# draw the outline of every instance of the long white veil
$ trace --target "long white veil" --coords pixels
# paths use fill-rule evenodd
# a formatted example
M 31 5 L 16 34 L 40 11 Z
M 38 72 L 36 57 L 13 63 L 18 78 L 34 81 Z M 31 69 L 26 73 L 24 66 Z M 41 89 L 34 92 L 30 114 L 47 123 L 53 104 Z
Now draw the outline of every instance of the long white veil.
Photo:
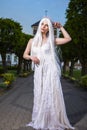
M 60 62 L 59 58 L 56 53 L 54 41 L 54 31 L 52 23 L 50 19 L 46 17 L 44 18 L 40 21 L 37 31 L 37 32 L 33 40 L 32 46 L 31 49 L 31 55 L 33 55 L 33 50 L 32 52 L 33 48 L 32 50 L 33 46 L 41 46 L 42 42 L 41 26 L 41 24 L 42 24 L 44 20 L 46 20 L 48 24 L 49 30 L 47 37 L 48 37 L 48 42 L 50 43 L 51 51 L 51 55 L 52 59 L 56 66 L 58 70 L 59 75 L 61 76 L 61 69 Z M 32 62 L 32 69 L 34 65 Z

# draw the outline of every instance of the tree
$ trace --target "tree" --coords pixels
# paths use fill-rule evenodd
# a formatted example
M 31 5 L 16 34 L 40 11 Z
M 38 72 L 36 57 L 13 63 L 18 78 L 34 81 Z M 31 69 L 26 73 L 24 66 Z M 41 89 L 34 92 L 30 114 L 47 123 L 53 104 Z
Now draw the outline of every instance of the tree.
M 75 44 L 74 43 L 73 38 L 72 41 L 71 41 L 67 44 L 62 45 L 61 47 L 63 58 L 64 64 L 63 69 L 63 73 L 67 72 L 66 71 L 66 67 L 67 63 L 71 62 L 71 65 L 69 67 L 69 75 L 72 76 L 73 76 L 73 71 L 75 62 L 78 60 L 77 49 Z M 65 29 L 66 27 L 66 29 L 69 33 L 70 35 L 70 31 L 68 27 L 68 26 L 67 22 L 64 26 Z
M 83 75 L 87 74 L 87 54 L 86 56 L 87 50 L 87 2 L 86 0 L 82 1 L 84 0 L 70 0 L 70 2 L 67 10 L 66 11 L 66 15 L 68 28 L 72 37 L 74 43 L 76 48 L 77 48 L 77 54 L 82 66 L 82 75 Z
M 20 37 L 22 28 L 20 24 L 19 23 L 12 20 L 13 19 L 4 18 L 0 18 L 0 53 L 2 58 L 2 62 L 4 70 L 5 73 L 6 69 L 6 54 L 9 50 L 9 52 L 13 51 L 13 49 L 16 43 L 17 44 L 18 44 Z
M 17 44 L 15 44 L 14 49 L 15 54 L 17 55 L 19 60 L 18 61 L 17 73 L 19 74 L 20 73 L 22 68 L 20 67 L 22 67 L 23 57 L 23 53 L 27 44 L 29 39 L 33 37 L 32 36 L 24 33 L 21 33 L 21 37 L 20 35 L 21 38 L 19 40 Z

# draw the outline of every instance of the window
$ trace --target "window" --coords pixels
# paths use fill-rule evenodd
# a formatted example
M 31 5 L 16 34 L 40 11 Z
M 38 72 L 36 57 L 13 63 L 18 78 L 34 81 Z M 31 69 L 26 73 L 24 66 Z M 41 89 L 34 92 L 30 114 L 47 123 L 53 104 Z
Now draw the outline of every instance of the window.
M 14 56 L 14 62 L 17 62 L 17 56 Z
M 11 56 L 9 55 L 7 55 L 7 61 L 11 61 Z

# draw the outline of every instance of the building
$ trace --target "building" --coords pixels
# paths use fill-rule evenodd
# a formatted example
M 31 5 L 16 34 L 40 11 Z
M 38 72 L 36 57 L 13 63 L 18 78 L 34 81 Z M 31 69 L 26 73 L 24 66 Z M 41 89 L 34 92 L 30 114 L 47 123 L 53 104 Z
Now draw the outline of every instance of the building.
M 14 66 L 18 65 L 18 57 L 14 54 L 16 53 L 7 53 L 6 56 L 6 65 L 10 66 Z M 0 65 L 2 65 L 2 59 L 0 54 Z

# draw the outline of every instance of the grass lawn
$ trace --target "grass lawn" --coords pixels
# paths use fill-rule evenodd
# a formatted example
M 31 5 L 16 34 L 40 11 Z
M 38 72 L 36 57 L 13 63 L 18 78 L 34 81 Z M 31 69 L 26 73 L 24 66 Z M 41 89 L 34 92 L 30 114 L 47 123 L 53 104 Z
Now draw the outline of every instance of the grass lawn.
M 79 80 L 81 77 L 81 70 L 74 69 L 73 73 L 73 77 L 77 80 Z M 68 72 L 67 70 L 66 75 L 69 75 L 69 71 Z
M 75 68 L 73 75 L 74 78 L 75 76 L 75 79 L 79 80 L 81 77 L 81 70 L 76 70 Z

